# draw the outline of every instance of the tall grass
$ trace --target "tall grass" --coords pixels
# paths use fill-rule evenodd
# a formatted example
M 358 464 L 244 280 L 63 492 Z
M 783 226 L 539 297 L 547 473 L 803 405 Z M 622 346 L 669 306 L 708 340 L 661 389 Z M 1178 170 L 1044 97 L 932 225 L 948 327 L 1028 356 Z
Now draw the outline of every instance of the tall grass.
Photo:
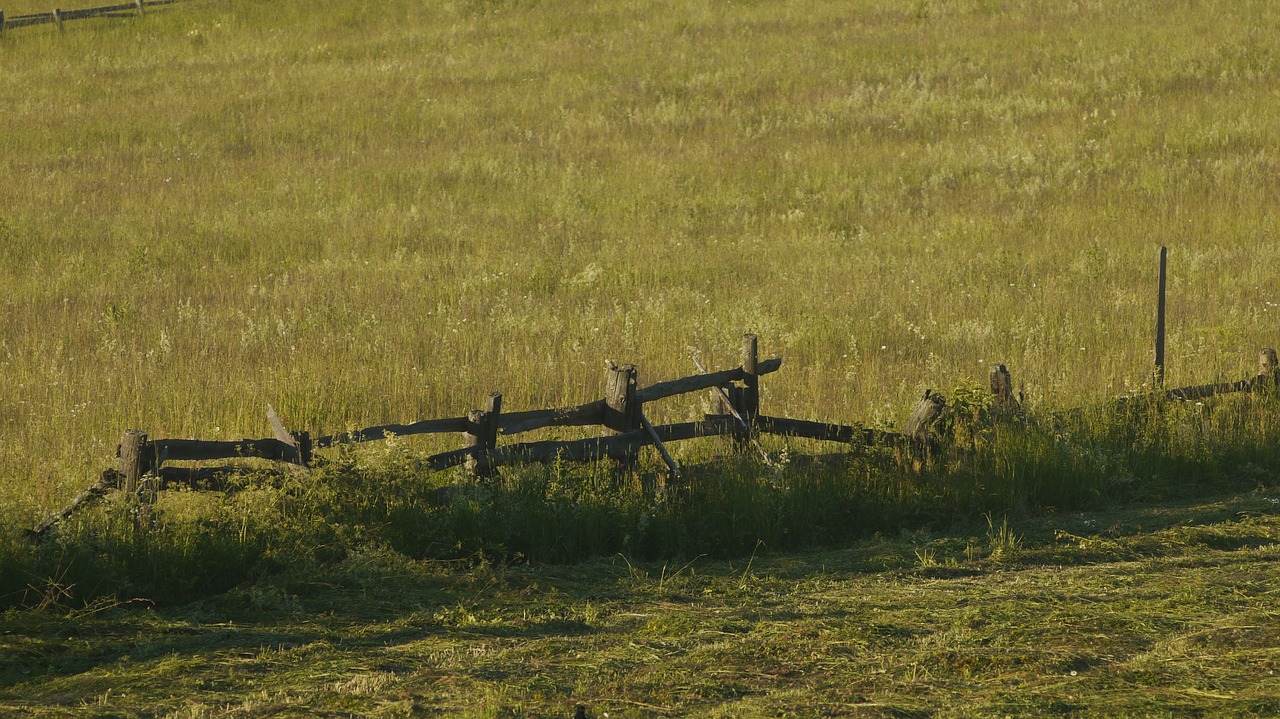
M 734 365 L 738 336 L 751 330 L 788 365 L 763 384 L 766 412 L 815 419 L 900 425 L 924 386 L 950 386 L 1007 361 L 1034 408 L 1048 410 L 1101 399 L 1141 385 L 1148 375 L 1154 247 L 1171 246 L 1170 382 L 1242 376 L 1256 347 L 1275 344 L 1277 255 L 1277 13 L 1271 3 L 829 2 L 382 2 L 375 8 L 323 0 L 248 4 L 207 0 L 132 19 L 13 31 L 0 44 L 0 377 L 0 512 L 16 529 L 62 503 L 109 463 L 121 430 L 139 426 L 156 436 L 226 438 L 266 434 L 263 409 L 272 402 L 294 427 L 327 431 L 391 420 L 458 414 L 498 389 L 511 409 L 579 403 L 601 395 L 601 358 L 637 362 L 644 382 L 688 373 L 692 349 L 715 366 Z M 658 420 L 694 417 L 700 409 L 672 403 L 652 408 Z

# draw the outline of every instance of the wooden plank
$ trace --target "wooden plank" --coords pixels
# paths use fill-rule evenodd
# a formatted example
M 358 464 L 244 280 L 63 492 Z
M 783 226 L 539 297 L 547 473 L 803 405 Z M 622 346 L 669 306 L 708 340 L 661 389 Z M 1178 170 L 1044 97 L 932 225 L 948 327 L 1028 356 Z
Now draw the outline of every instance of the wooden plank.
M 87 506 L 105 496 L 108 490 L 118 488 L 123 477 L 116 471 L 108 468 L 94 484 L 78 495 L 60 511 L 48 516 L 28 532 L 28 536 L 38 542 L 42 540 L 50 529 L 73 514 L 77 509 Z
M 324 448 L 339 444 L 355 443 L 385 439 L 388 435 L 405 436 L 436 433 L 465 432 L 468 426 L 466 417 L 424 420 L 408 424 L 390 424 L 370 427 L 348 433 L 344 433 L 316 438 L 313 443 L 315 448 Z
M 748 441 L 756 448 L 766 465 L 774 466 L 773 461 L 758 440 L 751 436 L 751 427 L 737 408 L 739 402 L 734 399 L 741 396 L 741 392 L 734 392 L 739 388 L 716 385 L 713 389 L 719 401 L 719 406 L 736 421 L 737 425 L 733 434 L 740 443 Z M 693 360 L 696 367 L 706 375 L 706 370 L 698 358 L 694 355 Z
M 874 443 L 888 435 L 867 428 L 759 415 L 757 419 L 757 426 L 760 431 L 773 434 L 847 443 L 858 442 Z
M 163 454 L 171 461 L 199 461 L 238 458 L 258 458 L 282 461 L 291 461 L 297 454 L 297 449 L 276 439 L 270 439 L 246 439 L 238 441 L 216 441 L 171 439 L 157 440 L 153 443 L 156 451 Z
M 665 445 L 648 419 L 641 411 L 640 416 L 640 420 L 644 428 L 649 435 L 658 451 L 671 472 L 672 477 L 677 481 L 682 480 L 682 474 L 679 467 L 666 448 Z
M 604 399 L 569 408 L 540 410 L 506 413 L 500 417 L 499 423 L 502 434 L 515 434 L 552 426 L 581 426 L 602 424 L 605 405 Z
M 493 452 L 495 463 L 508 464 L 516 462 L 552 462 L 558 459 L 577 462 L 599 460 L 618 453 L 637 450 L 653 442 L 653 436 L 644 427 L 627 433 L 581 440 L 528 442 L 504 446 Z M 660 441 L 667 443 L 702 437 L 723 435 L 732 431 L 733 420 L 713 420 L 654 426 L 653 430 Z M 460 464 L 474 449 L 465 448 L 432 456 L 423 461 L 426 466 L 437 470 Z
M 645 403 L 677 395 L 704 390 L 744 379 L 743 368 L 737 368 L 661 382 L 639 389 L 636 394 L 638 400 Z M 757 376 L 778 371 L 782 364 L 782 358 L 773 358 L 758 362 L 756 369 Z

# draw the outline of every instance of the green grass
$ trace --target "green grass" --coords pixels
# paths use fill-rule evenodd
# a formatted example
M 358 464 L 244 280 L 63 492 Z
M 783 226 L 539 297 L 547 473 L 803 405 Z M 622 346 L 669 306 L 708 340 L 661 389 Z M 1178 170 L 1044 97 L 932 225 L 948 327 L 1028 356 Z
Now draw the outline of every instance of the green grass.
M 1280 630 L 1275 613 L 1280 514 L 1274 489 L 1192 503 L 1140 505 L 1126 509 L 957 525 L 944 532 L 902 532 L 815 553 L 779 554 L 766 547 L 740 559 L 645 563 L 619 556 L 562 567 L 414 562 L 395 552 L 366 551 L 329 565 L 288 571 L 182 607 L 148 609 L 144 603 L 99 604 L 68 612 L 11 611 L 0 618 L 0 712 L 36 716 L 386 716 L 567 717 L 580 701 L 596 716 L 837 716 L 870 717 L 935 716 L 1271 716 L 1280 710 Z
M 0 345 L 4 514 L 33 520 L 71 495 L 105 466 L 123 429 L 220 439 L 267 434 L 263 411 L 272 402 L 292 426 L 323 432 L 393 420 L 458 415 L 498 389 L 511 410 L 578 403 L 601 396 L 604 358 L 638 363 L 643 383 L 688 374 L 694 348 L 714 367 L 734 366 L 741 333 L 753 330 L 788 366 L 763 384 L 765 411 L 785 416 L 901 425 L 923 387 L 950 387 L 1004 360 L 1036 406 L 1059 408 L 1138 387 L 1149 376 L 1155 246 L 1171 245 L 1170 377 L 1175 384 L 1243 375 L 1260 346 L 1276 344 L 1276 111 L 1276 9 L 1266 3 L 1137 3 L 1069 9 L 1056 3 L 623 3 L 381 3 L 377 12 L 334 1 L 241 4 L 204 0 L 134 19 L 11 33 L 0 46 L 5 130 L 0 140 L 0 270 L 6 290 Z M 699 409 L 672 402 L 650 408 L 661 419 L 683 419 Z
M 7 606 L 5 709 L 140 715 L 446 713 L 541 715 L 582 700 L 613 715 L 672 715 L 1275 714 L 1272 552 L 1279 430 L 1274 399 L 1240 398 L 1138 411 L 1055 412 L 1142 390 L 1149 380 L 1156 247 L 1171 247 L 1168 380 L 1176 385 L 1247 376 L 1259 347 L 1276 345 L 1280 10 L 1270 2 L 839 2 L 483 1 L 378 3 L 200 0 L 136 18 L 13 31 L 0 48 L 0 604 Z M 639 364 L 642 384 L 690 374 L 695 351 L 713 370 L 736 365 L 744 331 L 787 362 L 761 386 L 766 414 L 899 428 L 926 386 L 960 401 L 945 427 L 949 449 L 925 461 L 884 448 L 769 442 L 781 468 L 765 467 L 710 439 L 674 448 L 691 475 L 690 491 L 658 502 L 656 459 L 629 473 L 607 466 L 510 469 L 490 488 L 420 469 L 422 456 L 457 445 L 458 437 L 410 438 L 328 455 L 311 475 L 261 470 L 224 493 L 168 492 L 142 516 L 118 499 L 77 515 L 37 548 L 21 532 L 95 480 L 128 427 L 159 437 L 265 437 L 268 403 L 294 428 L 324 433 L 391 421 L 460 415 L 497 389 L 507 410 L 574 405 L 602 395 L 604 358 Z M 1028 426 L 980 423 L 979 387 L 994 361 L 1007 362 L 1031 409 Z M 655 423 L 701 416 L 701 398 L 646 406 Z

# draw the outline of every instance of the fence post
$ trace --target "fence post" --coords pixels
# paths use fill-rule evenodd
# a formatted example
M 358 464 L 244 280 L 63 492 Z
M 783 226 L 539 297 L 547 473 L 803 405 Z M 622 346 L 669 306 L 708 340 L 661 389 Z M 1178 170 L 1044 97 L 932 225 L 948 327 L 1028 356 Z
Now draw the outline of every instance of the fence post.
M 0 37 L 2 37 L 6 28 L 6 19 L 4 11 L 0 8 Z
M 635 397 L 638 379 L 638 371 L 636 366 L 630 364 L 619 366 L 608 360 L 607 364 L 608 374 L 606 384 L 605 401 L 606 405 L 602 422 L 605 427 L 615 433 L 624 433 L 638 429 L 642 426 L 640 418 L 642 410 L 641 403 L 637 402 Z M 626 450 L 620 457 L 629 463 L 634 461 L 636 451 Z
M 52 10 L 52 15 L 53 19 L 57 26 L 58 30 L 61 34 L 64 30 L 63 20 L 60 9 L 56 8 Z
M 149 445 L 147 433 L 139 430 L 127 430 L 122 437 L 119 454 L 121 475 L 123 475 L 123 489 L 128 497 L 135 497 L 142 477 L 150 467 L 148 453 Z
M 1165 336 L 1167 247 L 1160 247 L 1158 285 L 1157 310 L 1155 336 L 1155 369 L 1154 382 L 1157 389 L 1163 388 L 1165 373 Z
M 753 334 L 745 334 L 743 340 L 743 356 L 742 365 L 744 376 L 744 390 L 742 396 L 742 412 L 749 427 L 754 427 L 756 417 L 759 415 L 759 377 L 757 369 L 758 361 L 758 337 Z
M 1018 414 L 1021 410 L 1021 402 L 1014 394 L 1011 375 L 1004 363 L 992 365 L 990 380 L 990 386 L 993 402 L 993 408 L 996 414 L 1003 415 Z
M 930 437 L 932 424 L 940 417 L 945 407 L 945 398 L 931 390 L 926 390 L 920 402 L 910 417 L 904 431 L 905 435 L 923 445 Z
M 1277 374 L 1277 351 L 1272 348 L 1265 348 L 1259 351 L 1258 364 L 1258 373 L 1255 385 L 1260 388 L 1274 390 L 1280 387 Z
M 140 16 L 144 15 L 144 4 L 143 0 L 135 0 L 136 7 L 137 11 L 137 15 Z
M 484 410 L 472 409 L 468 415 L 468 447 L 479 447 L 476 453 L 467 458 L 465 465 L 468 472 L 477 479 L 487 479 L 493 477 L 496 473 L 489 454 L 496 446 L 502 400 L 501 393 L 494 392 L 488 396 Z

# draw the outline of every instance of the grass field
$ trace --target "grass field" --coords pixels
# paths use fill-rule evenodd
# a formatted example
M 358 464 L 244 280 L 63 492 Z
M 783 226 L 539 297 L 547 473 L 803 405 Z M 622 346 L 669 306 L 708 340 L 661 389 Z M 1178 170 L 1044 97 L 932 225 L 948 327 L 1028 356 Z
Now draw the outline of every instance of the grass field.
M 1273 558 L 1280 416 L 1274 400 L 1248 398 L 1148 412 L 1094 411 L 1059 422 L 1052 413 L 1142 389 L 1150 379 L 1157 247 L 1170 247 L 1169 383 L 1242 379 L 1280 328 L 1280 7 L 1268 2 L 1057 2 L 980 0 L 728 2 L 469 0 L 439 3 L 197 0 L 135 18 L 18 29 L 0 39 L 0 597 L 11 655 L 0 694 L 5 710 L 146 715 L 458 712 L 497 716 L 566 712 L 574 696 L 613 716 L 655 713 L 913 715 L 1045 713 L 1263 715 L 1276 710 Z M 736 366 L 744 331 L 786 363 L 761 383 L 766 414 L 900 428 L 924 388 L 939 388 L 976 416 L 989 365 L 1007 362 L 1035 421 L 1018 429 L 949 418 L 950 451 L 922 464 L 875 448 L 769 443 L 781 467 L 764 467 L 711 440 L 675 446 L 695 485 L 679 502 L 656 502 L 639 490 L 655 472 L 651 457 L 630 476 L 607 467 L 513 469 L 498 487 L 467 486 L 442 505 L 435 491 L 460 477 L 422 472 L 416 460 L 458 438 L 409 439 L 332 453 L 312 476 L 264 471 L 220 494 L 171 492 L 146 516 L 117 501 L 77 516 L 36 549 L 21 532 L 95 480 L 128 427 L 160 437 L 266 437 L 265 406 L 312 433 L 463 413 L 496 389 L 508 410 L 574 405 L 602 396 L 605 358 L 639 364 L 641 384 L 691 374 L 694 352 L 714 369 Z M 698 400 L 645 407 L 655 422 L 700 417 Z M 1076 527 L 1080 511 L 1129 518 L 1108 534 Z M 1133 505 L 1171 507 L 1178 519 L 1148 525 Z M 882 624 L 839 623 L 893 603 Z M 148 689 L 143 675 L 193 678 Z M 547 562 L 614 557 L 554 570 Z M 49 8 L 14 0 L 9 15 Z
M 579 702 L 595 717 L 856 717 L 1157 716 L 1268 717 L 1280 712 L 1280 620 L 1277 616 L 1280 498 L 1274 490 L 1230 499 L 1051 517 L 1012 525 L 979 523 L 942 535 L 920 532 L 859 542 L 839 550 L 769 558 L 632 565 L 620 557 L 566 567 L 486 566 L 463 569 L 380 552 L 356 556 L 319 573 L 286 574 L 176 609 L 102 603 L 68 615 L 11 612 L 0 618 L 0 712 L 14 716 L 313 717 L 377 716 L 568 717 Z
M 1277 109 L 1276 8 L 1269 3 L 687 3 L 383 2 L 376 11 L 343 2 L 233 3 L 209 0 L 130 20 L 15 31 L 0 46 L 5 131 L 0 136 L 0 272 L 4 273 L 2 468 L 6 515 L 36 516 L 89 482 L 129 426 L 162 435 L 228 439 L 265 435 L 264 406 L 273 402 L 290 424 L 315 431 L 462 412 L 498 389 L 511 409 L 578 403 L 601 396 L 604 358 L 638 363 L 642 382 L 688 374 L 693 348 L 716 366 L 735 364 L 740 334 L 753 330 L 788 366 L 764 385 L 765 411 L 814 419 L 902 423 L 923 387 L 950 387 L 1004 360 L 1036 405 L 1059 408 L 1142 384 L 1149 374 L 1156 246 L 1171 246 L 1170 381 L 1185 383 L 1244 373 L 1258 347 L 1277 344 Z M 697 407 L 655 407 L 657 414 L 696 415 Z

